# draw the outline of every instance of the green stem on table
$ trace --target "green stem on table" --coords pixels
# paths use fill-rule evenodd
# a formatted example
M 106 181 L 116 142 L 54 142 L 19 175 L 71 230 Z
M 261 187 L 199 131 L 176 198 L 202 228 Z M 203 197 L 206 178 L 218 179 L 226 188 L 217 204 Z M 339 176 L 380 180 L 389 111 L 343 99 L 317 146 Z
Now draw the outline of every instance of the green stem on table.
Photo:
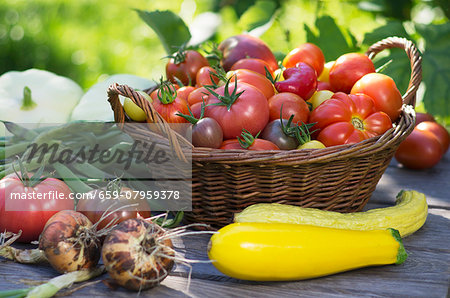
M 103 171 L 92 164 L 85 162 L 81 163 L 75 162 L 71 164 L 71 167 L 77 171 L 78 172 L 89 178 L 99 179 L 103 180 L 107 178 L 111 178 L 113 176 Z
M 27 288 L 25 289 L 18 289 L 12 290 L 0 291 L 0 298 L 19 298 L 26 297 L 26 295 L 34 288 Z
M 38 286 L 25 289 L 16 290 L 0 291 L 0 298 L 9 297 L 37 297 L 42 298 L 53 297 L 60 290 L 70 286 L 74 283 L 86 281 L 99 276 L 105 272 L 105 266 L 100 266 L 93 269 L 86 269 L 67 273 L 56 277 L 49 280 L 48 282 Z
M 25 151 L 30 144 L 29 142 L 25 141 L 26 142 L 22 142 L 15 144 L 9 145 L 3 148 L 4 152 L 4 157 L 2 158 L 9 158 Z M 0 154 L 1 157 L 1 152 Z
M 60 163 L 57 162 L 52 164 L 53 167 L 59 176 L 59 177 L 63 179 L 73 192 L 78 193 L 85 193 L 90 191 L 94 189 L 85 183 L 67 167 L 64 165 Z

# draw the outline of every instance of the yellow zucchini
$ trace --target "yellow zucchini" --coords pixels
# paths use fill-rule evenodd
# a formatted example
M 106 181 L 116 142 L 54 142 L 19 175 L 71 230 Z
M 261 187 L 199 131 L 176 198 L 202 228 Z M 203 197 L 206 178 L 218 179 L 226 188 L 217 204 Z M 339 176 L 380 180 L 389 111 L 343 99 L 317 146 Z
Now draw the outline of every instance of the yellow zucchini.
M 398 231 L 393 229 L 365 231 L 346 230 L 305 225 L 294 224 L 246 223 L 235 223 L 224 227 L 212 236 L 208 248 L 208 255 L 215 267 L 224 274 L 237 279 L 260 281 L 282 281 L 308 279 L 368 266 L 392 264 L 400 264 L 404 262 L 407 256 Z
M 427 218 L 428 210 L 425 194 L 411 190 L 401 190 L 397 196 L 396 205 L 391 207 L 374 209 L 363 212 L 347 213 L 343 213 L 321 210 L 313 208 L 305 208 L 296 206 L 280 204 L 257 204 L 249 206 L 240 213 L 236 214 L 234 218 L 234 222 L 256 222 L 304 224 L 354 230 L 368 230 L 393 228 L 399 231 L 401 236 L 404 237 L 413 233 L 423 226 Z

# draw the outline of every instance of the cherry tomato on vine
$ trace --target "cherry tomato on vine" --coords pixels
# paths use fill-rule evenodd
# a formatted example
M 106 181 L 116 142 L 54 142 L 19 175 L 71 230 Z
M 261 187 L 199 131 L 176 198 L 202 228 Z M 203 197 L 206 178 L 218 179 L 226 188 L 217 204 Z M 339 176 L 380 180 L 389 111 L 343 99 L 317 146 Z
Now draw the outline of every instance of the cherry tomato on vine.
M 325 58 L 321 49 L 317 46 L 311 43 L 305 43 L 300 45 L 294 49 L 286 55 L 283 61 L 283 66 L 286 68 L 290 68 L 296 66 L 299 62 L 303 62 L 308 64 L 313 67 L 318 77 L 321 74 L 323 70 L 325 62 Z
M 340 91 L 346 93 L 350 93 L 353 86 L 357 81 L 365 75 L 369 73 L 374 73 L 375 69 L 374 65 L 370 58 L 363 54 L 357 53 L 348 53 L 339 57 L 335 62 L 331 68 L 329 72 L 329 82 L 332 87 L 334 91 Z
M 188 85 L 195 86 L 197 72 L 204 66 L 209 66 L 209 62 L 203 55 L 198 52 L 194 50 L 185 50 L 181 49 L 172 56 L 169 60 L 166 65 L 166 75 L 167 79 L 173 83 L 177 83 L 177 79 L 182 82 L 183 85 Z
M 309 120 L 310 123 L 316 123 L 315 127 L 319 129 L 317 140 L 321 142 L 327 147 L 336 145 L 356 143 L 374 136 L 380 135 L 392 127 L 392 123 L 388 115 L 383 112 L 377 112 L 374 108 L 374 101 L 368 96 L 363 94 L 349 95 L 338 92 L 330 99 L 324 102 L 311 112 Z
M 386 75 L 378 73 L 370 73 L 365 75 L 355 83 L 351 91 L 351 94 L 363 93 L 369 96 L 374 100 L 376 109 L 385 112 L 391 118 L 392 122 L 396 121 L 400 115 L 403 102 L 402 97 L 393 79 Z
M 165 82 L 160 87 L 157 92 L 157 98 L 155 98 L 153 102 L 153 106 L 158 113 L 169 123 L 187 123 L 187 120 L 177 115 L 177 113 L 188 114 L 188 102 L 181 97 L 177 95 L 177 92 L 171 83 Z

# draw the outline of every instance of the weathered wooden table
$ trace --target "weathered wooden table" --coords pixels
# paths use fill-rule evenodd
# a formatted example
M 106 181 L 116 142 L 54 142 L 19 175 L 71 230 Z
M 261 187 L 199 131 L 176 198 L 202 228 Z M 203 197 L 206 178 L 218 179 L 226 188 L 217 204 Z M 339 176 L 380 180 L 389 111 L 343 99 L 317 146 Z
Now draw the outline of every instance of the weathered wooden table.
M 424 171 L 415 171 L 403 169 L 393 160 L 380 181 L 366 209 L 390 206 L 394 204 L 396 194 L 402 189 L 413 189 L 426 194 L 429 206 L 429 214 L 425 225 L 414 234 L 403 239 L 409 256 L 404 264 L 365 268 L 311 280 L 292 282 L 250 282 L 233 279 L 223 275 L 214 268 L 212 264 L 193 264 L 189 288 L 188 285 L 189 268 L 180 265 L 156 288 L 140 293 L 140 296 L 167 297 L 181 296 L 210 297 L 278 297 L 301 296 L 339 297 L 358 296 L 407 297 L 449 297 L 450 271 L 450 150 L 441 162 L 432 169 Z M 31 282 L 47 280 L 58 275 L 49 266 L 25 265 L 0 259 L 0 290 L 26 288 Z M 71 294 L 76 297 L 133 297 L 137 294 L 123 289 L 112 290 L 101 281 L 109 277 L 105 274 L 86 286 Z M 175 242 L 176 248 L 190 259 L 207 260 L 206 249 L 210 235 L 199 235 L 195 236 L 187 236 Z

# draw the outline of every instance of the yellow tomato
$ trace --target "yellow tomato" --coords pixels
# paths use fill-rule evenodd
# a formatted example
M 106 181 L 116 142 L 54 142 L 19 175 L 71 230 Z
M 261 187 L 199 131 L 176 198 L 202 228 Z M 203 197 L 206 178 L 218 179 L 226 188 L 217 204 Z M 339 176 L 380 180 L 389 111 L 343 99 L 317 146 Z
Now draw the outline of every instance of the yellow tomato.
M 133 120 L 138 122 L 142 122 L 146 120 L 146 115 L 144 111 L 138 106 L 129 98 L 125 98 L 123 106 L 126 114 Z M 144 98 L 151 102 L 152 102 L 152 100 L 150 96 L 146 93 L 142 91 L 138 91 Z
M 324 66 L 324 68 L 322 72 L 318 78 L 319 81 L 325 82 L 329 82 L 329 74 L 330 70 L 333 65 L 335 61 L 328 61 Z
M 297 149 L 317 149 L 326 148 L 326 146 L 322 143 L 320 141 L 314 140 L 312 140 L 308 142 L 299 146 Z
M 311 98 L 306 101 L 310 103 L 311 103 L 313 108 L 314 109 L 320 105 L 323 102 L 329 99 L 333 96 L 334 93 L 332 91 L 326 90 L 318 90 L 320 91 L 316 91 Z

